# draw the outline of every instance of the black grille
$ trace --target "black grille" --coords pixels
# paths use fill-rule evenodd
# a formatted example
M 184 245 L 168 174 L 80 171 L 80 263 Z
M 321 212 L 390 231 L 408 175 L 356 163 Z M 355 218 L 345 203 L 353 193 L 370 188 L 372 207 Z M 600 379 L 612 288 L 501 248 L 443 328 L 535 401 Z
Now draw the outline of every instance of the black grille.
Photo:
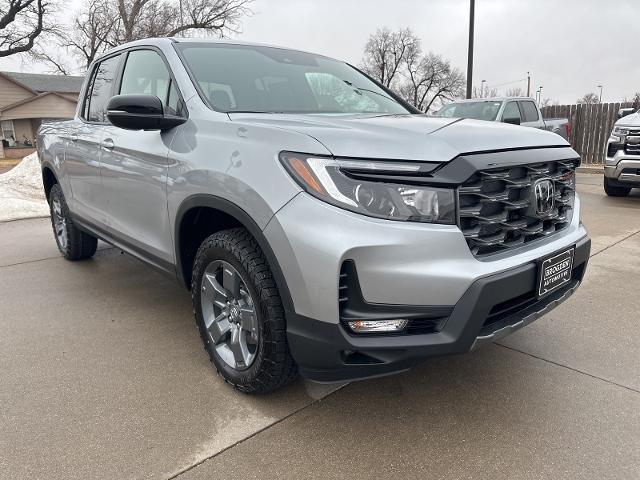
M 636 145 L 633 145 L 627 144 L 625 149 L 627 154 L 636 155 L 640 155 L 640 144 Z
M 613 158 L 618 150 L 623 150 L 624 148 L 624 144 L 618 143 L 609 143 L 607 147 L 607 157 L 612 158 Z
M 636 155 L 640 155 L 640 144 L 631 144 L 627 143 L 625 147 L 625 151 L 627 154 Z
M 552 234 L 568 226 L 570 222 L 575 195 L 575 169 L 580 161 L 576 159 L 483 170 L 476 173 L 459 187 L 459 225 L 473 254 L 479 256 L 494 254 Z M 555 187 L 555 206 L 547 216 L 541 218 L 535 215 L 532 194 L 534 184 L 538 179 L 552 179 Z
M 345 264 L 343 262 L 339 276 L 338 297 L 338 304 L 341 311 L 346 305 L 348 301 L 348 277 L 347 268 L 345 268 Z
M 640 143 L 637 142 L 637 139 L 640 138 L 640 130 L 630 130 L 627 138 L 627 142 L 625 146 L 625 153 L 633 155 L 640 155 Z M 631 139 L 628 137 L 632 137 Z

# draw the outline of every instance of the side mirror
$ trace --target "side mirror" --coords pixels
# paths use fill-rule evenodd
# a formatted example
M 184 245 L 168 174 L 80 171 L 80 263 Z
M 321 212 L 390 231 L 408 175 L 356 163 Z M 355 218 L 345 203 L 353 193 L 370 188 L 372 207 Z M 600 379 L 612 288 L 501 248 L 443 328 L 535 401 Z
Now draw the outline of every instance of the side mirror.
M 145 94 L 125 94 L 115 96 L 110 99 L 107 106 L 107 117 L 113 125 L 124 129 L 133 130 L 168 130 L 186 122 L 187 118 L 164 114 L 162 102 L 157 96 Z
M 635 111 L 635 109 L 633 108 L 622 108 L 620 109 L 619 109 L 617 117 L 618 117 L 618 119 L 625 117 L 625 116 L 633 114 Z
M 505 117 L 507 118 L 503 118 L 503 123 L 506 123 L 515 125 L 519 125 L 521 124 L 521 120 L 520 117 Z

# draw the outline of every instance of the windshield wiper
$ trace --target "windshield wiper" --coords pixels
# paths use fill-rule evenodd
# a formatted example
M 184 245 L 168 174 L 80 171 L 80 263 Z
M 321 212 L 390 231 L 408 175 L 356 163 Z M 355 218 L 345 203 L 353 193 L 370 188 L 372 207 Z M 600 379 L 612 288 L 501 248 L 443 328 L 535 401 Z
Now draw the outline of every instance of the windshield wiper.
M 265 114 L 276 113 L 280 113 L 282 112 L 267 111 L 247 110 L 232 110 L 224 112 L 227 113 L 246 113 Z
M 389 96 L 379 92 L 372 90 L 355 86 L 354 84 L 347 80 L 343 80 L 343 82 L 358 91 L 363 91 L 375 94 L 392 101 L 395 103 L 399 103 L 396 100 Z

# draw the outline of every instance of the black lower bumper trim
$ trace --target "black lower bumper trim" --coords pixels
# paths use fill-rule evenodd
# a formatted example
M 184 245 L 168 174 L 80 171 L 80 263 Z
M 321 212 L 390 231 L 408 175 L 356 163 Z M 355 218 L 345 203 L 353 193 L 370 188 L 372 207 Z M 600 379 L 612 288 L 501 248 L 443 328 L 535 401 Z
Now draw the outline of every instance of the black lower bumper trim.
M 479 279 L 472 284 L 455 306 L 440 331 L 434 333 L 398 336 L 379 336 L 351 335 L 342 325 L 319 321 L 288 312 L 287 317 L 288 324 L 287 333 L 291 350 L 303 376 L 319 382 L 334 382 L 366 378 L 390 374 L 408 369 L 428 357 L 466 352 L 484 340 L 491 340 L 508 333 L 532 321 L 552 309 L 573 293 L 583 278 L 590 253 L 590 240 L 586 237 L 576 245 L 571 283 L 546 297 L 526 304 L 521 311 L 509 311 L 509 315 L 497 322 L 485 325 L 493 307 L 536 290 L 537 264 L 532 262 L 507 271 Z
M 636 188 L 640 187 L 640 181 L 625 181 L 621 180 L 621 177 L 617 178 L 608 177 L 608 182 L 609 186 L 616 187 L 621 187 Z

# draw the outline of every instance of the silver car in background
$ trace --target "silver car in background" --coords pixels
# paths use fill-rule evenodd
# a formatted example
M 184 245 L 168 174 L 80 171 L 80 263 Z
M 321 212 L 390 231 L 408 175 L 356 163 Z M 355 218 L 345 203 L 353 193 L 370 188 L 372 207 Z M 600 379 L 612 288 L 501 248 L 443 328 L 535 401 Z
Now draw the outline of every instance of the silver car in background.
M 528 97 L 495 97 L 497 98 L 459 100 L 443 107 L 434 115 L 448 118 L 455 117 L 507 123 L 541 129 L 555 133 L 566 140 L 570 138 L 570 124 L 568 119 L 558 118 L 544 119 L 541 111 L 534 100 Z
M 628 196 L 632 188 L 640 188 L 640 110 L 622 117 L 616 122 L 606 145 L 604 164 L 604 188 L 607 195 L 618 197 Z M 620 116 L 627 112 L 621 110 Z
M 223 379 L 244 392 L 268 392 L 289 383 L 299 372 L 312 380 L 331 382 L 371 377 L 402 371 L 430 356 L 464 352 L 520 329 L 567 299 L 581 284 L 589 256 L 590 240 L 580 220 L 580 201 L 575 192 L 575 170 L 581 159 L 563 138 L 548 132 L 489 122 L 424 116 L 354 67 L 323 56 L 287 49 L 228 41 L 165 38 L 143 40 L 119 46 L 96 60 L 90 67 L 73 120 L 42 126 L 38 134 L 38 150 L 55 239 L 62 254 L 71 261 L 93 256 L 99 237 L 180 281 L 191 293 L 196 323 L 210 359 Z

